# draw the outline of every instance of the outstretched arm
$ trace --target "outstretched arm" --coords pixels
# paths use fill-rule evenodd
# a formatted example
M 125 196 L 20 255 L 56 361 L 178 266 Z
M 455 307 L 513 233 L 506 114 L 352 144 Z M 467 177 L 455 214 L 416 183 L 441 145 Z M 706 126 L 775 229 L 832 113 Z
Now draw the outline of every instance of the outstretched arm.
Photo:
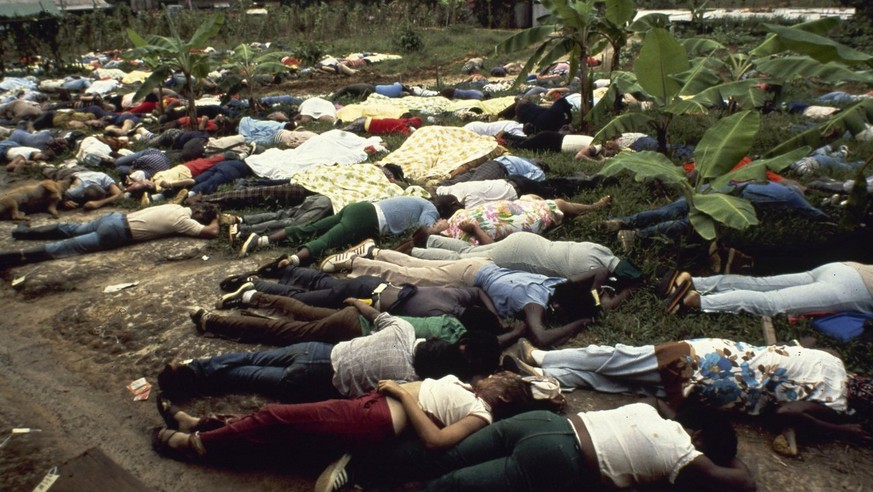
M 116 201 L 122 197 L 123 193 L 121 189 L 117 185 L 113 184 L 109 186 L 108 194 L 105 198 L 98 200 L 92 200 L 84 203 L 82 207 L 88 210 L 93 210 L 104 206 L 108 204 Z
M 344 304 L 354 306 L 364 318 L 371 323 L 373 323 L 375 319 L 381 312 L 376 309 L 370 305 L 357 298 L 348 298 L 344 300 Z
M 456 422 L 446 427 L 440 428 L 427 416 L 411 393 L 407 391 L 394 381 L 388 380 L 383 380 L 378 383 L 378 391 L 400 401 L 413 428 L 420 439 L 428 449 L 441 449 L 453 446 L 474 432 L 488 425 L 486 421 L 476 416 L 468 415 Z
M 219 229 L 218 218 L 216 217 L 211 223 L 205 226 L 201 231 L 198 237 L 206 239 L 213 239 L 217 237 L 219 233 Z
M 784 426 L 793 426 L 799 430 L 807 430 L 821 434 L 833 436 L 834 438 L 861 444 L 869 444 L 873 441 L 873 437 L 860 424 L 847 422 L 845 417 L 832 409 L 816 402 L 804 401 L 795 401 L 781 404 L 775 413 L 779 423 Z
M 494 239 L 483 230 L 478 222 L 474 221 L 467 221 L 458 226 L 461 230 L 475 238 L 481 245 L 495 243 Z

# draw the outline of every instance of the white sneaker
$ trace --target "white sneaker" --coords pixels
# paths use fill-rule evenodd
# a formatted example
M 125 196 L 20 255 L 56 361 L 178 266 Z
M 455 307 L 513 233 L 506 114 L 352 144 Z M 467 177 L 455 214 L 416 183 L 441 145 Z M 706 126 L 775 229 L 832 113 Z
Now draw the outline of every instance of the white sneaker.
M 321 263 L 320 268 L 323 273 L 337 273 L 351 270 L 353 261 L 358 255 L 353 252 L 343 252 L 345 253 L 336 254 L 328 257 Z
M 376 244 L 374 240 L 368 238 L 356 245 L 351 248 L 346 250 L 345 253 L 354 254 L 366 258 L 372 258 L 372 251 L 376 248 Z
M 328 465 L 318 478 L 315 487 L 315 492 L 332 492 L 338 490 L 348 483 L 349 479 L 346 467 L 351 458 L 351 454 L 343 454 L 339 459 Z

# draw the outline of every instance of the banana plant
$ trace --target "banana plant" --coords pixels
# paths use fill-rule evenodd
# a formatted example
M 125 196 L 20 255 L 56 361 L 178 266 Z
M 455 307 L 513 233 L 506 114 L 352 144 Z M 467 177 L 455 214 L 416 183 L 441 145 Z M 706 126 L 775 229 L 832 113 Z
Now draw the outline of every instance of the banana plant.
M 127 29 L 128 37 L 135 47 L 127 56 L 151 60 L 154 64 L 152 73 L 143 83 L 134 96 L 135 99 L 143 98 L 155 88 L 161 87 L 166 78 L 176 72 L 180 72 L 184 77 L 185 90 L 188 101 L 188 112 L 192 122 L 196 121 L 196 112 L 193 80 L 197 78 L 205 78 L 211 69 L 211 60 L 207 54 L 202 52 L 211 38 L 218 34 L 224 22 L 224 16 L 221 12 L 208 17 L 198 28 L 189 41 L 185 41 L 180 37 L 171 15 L 165 12 L 171 35 L 167 37 L 155 35 L 142 36 L 132 29 Z
M 694 183 L 690 182 L 681 168 L 676 166 L 663 154 L 656 152 L 623 152 L 608 160 L 599 173 L 605 176 L 613 176 L 625 171 L 633 173 L 637 181 L 654 179 L 679 187 L 689 206 L 689 219 L 696 232 L 706 240 L 717 238 L 719 225 L 742 230 L 759 223 L 754 208 L 749 201 L 731 194 L 733 182 L 766 182 L 766 171 L 779 172 L 809 152 L 809 147 L 804 147 L 767 159 L 754 161 L 738 169 L 733 169 L 747 154 L 760 127 L 761 115 L 754 111 L 744 111 L 721 119 L 706 131 L 695 150 L 694 155 L 698 175 Z
M 232 71 L 225 82 L 238 88 L 244 81 L 247 89 L 250 108 L 257 108 L 257 101 L 255 94 L 258 75 L 268 75 L 272 76 L 287 71 L 288 67 L 279 61 L 284 57 L 293 55 L 288 52 L 273 52 L 258 54 L 249 44 L 243 43 L 233 49 L 232 54 L 227 57 L 222 67 Z
M 536 66 L 546 66 L 564 57 L 568 57 L 570 66 L 569 79 L 578 76 L 581 82 L 581 112 L 584 116 L 591 110 L 592 88 L 587 62 L 588 57 L 597 53 L 594 49 L 601 49 L 605 44 L 598 41 L 612 39 L 619 43 L 621 37 L 614 31 L 628 25 L 636 13 L 633 0 L 542 0 L 541 4 L 547 9 L 548 14 L 538 19 L 542 25 L 529 28 L 511 36 L 496 46 L 495 51 L 500 54 L 516 52 L 532 46 L 537 46 L 533 54 L 528 60 L 513 86 L 518 87 L 533 70 Z M 584 128 L 587 124 L 584 118 L 580 126 Z

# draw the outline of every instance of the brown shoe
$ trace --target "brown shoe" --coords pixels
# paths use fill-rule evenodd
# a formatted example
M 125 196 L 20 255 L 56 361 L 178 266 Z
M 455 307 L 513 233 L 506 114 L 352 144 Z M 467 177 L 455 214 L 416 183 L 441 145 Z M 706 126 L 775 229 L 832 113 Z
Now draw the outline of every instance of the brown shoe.
M 527 339 L 522 337 L 518 340 L 517 345 L 518 356 L 521 361 L 532 366 L 538 366 L 532 355 L 532 353 L 535 348 Z

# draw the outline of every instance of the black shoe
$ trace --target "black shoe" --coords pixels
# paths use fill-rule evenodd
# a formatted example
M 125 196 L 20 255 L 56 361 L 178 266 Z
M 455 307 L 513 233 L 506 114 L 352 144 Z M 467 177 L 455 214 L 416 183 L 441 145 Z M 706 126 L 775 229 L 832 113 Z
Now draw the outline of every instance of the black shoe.
M 220 282 L 220 289 L 227 292 L 232 292 L 237 290 L 244 284 L 257 279 L 257 272 L 246 272 L 246 273 L 227 277 Z
M 236 308 L 243 306 L 245 304 L 242 299 L 244 294 L 249 291 L 254 290 L 255 285 L 251 282 L 246 282 L 240 286 L 237 290 L 222 297 L 216 304 L 216 309 L 222 310 Z
M 283 254 L 270 262 L 258 267 L 256 274 L 268 278 L 277 278 L 281 277 L 286 267 L 279 267 L 280 263 L 289 259 L 289 255 Z

